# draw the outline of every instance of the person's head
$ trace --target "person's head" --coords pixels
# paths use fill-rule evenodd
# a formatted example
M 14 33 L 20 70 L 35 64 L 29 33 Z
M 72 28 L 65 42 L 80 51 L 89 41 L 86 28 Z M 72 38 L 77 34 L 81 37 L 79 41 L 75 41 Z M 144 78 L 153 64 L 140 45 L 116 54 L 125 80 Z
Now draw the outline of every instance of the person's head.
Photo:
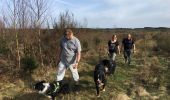
M 69 39 L 69 40 L 73 38 L 73 33 L 71 29 L 66 29 L 64 34 L 65 38 Z
M 113 35 L 112 38 L 112 40 L 117 40 L 117 36 L 115 35 Z
M 130 39 L 132 38 L 131 34 L 128 34 L 127 38 Z

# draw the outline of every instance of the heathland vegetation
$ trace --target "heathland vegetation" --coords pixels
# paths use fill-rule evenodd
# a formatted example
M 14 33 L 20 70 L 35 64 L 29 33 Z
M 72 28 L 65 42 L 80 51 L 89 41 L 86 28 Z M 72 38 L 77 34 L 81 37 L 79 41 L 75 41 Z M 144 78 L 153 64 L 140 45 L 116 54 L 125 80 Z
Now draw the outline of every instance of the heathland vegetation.
M 47 18 L 47 14 L 46 0 L 30 0 L 30 3 L 26 0 L 11 0 L 8 12 L 8 16 L 5 12 L 2 19 L 0 17 L 0 100 L 49 100 L 46 97 L 35 92 L 32 87 L 35 82 L 41 80 L 45 80 L 50 82 L 56 79 L 57 63 L 56 61 L 58 54 L 59 41 L 65 28 L 71 28 L 76 36 L 80 39 L 82 47 L 82 58 L 79 65 L 80 83 L 81 86 L 79 94 L 72 93 L 63 95 L 63 94 L 57 96 L 58 99 L 67 100 L 87 100 L 91 99 L 118 100 L 130 100 L 128 99 L 137 100 L 169 100 L 170 98 L 170 34 L 170 29 L 166 28 L 151 28 L 129 29 L 118 28 L 112 29 L 94 29 L 86 28 L 87 22 L 81 23 L 78 22 L 70 11 L 65 11 L 59 15 L 58 19 L 52 18 Z M 122 39 L 130 32 L 135 40 L 137 52 L 133 55 L 132 64 L 128 66 L 124 62 L 122 53 L 118 55 L 116 60 L 117 66 L 115 74 L 109 77 L 107 82 L 106 91 L 102 93 L 100 98 L 96 98 L 95 86 L 93 80 L 93 73 L 94 67 L 101 59 L 108 58 L 107 51 L 107 43 L 113 34 L 117 34 L 118 40 L 121 44 Z M 72 88 L 72 83 L 71 74 L 68 70 L 66 74 L 65 80 L 69 82 Z

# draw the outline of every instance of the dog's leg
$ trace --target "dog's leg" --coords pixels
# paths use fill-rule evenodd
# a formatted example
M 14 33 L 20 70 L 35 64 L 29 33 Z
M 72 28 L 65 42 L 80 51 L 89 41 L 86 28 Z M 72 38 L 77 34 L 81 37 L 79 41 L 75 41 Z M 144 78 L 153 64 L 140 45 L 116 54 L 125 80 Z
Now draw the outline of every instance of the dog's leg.
M 55 96 L 52 96 L 51 99 L 54 100 L 55 100 Z
M 97 84 L 98 83 L 95 83 L 96 85 L 97 97 L 100 97 L 100 94 L 99 91 L 100 93 L 99 88 Z
M 52 94 L 51 96 L 51 100 L 55 100 L 55 94 Z
M 112 74 L 116 73 L 115 72 L 115 68 L 116 69 L 114 66 Z
M 105 91 L 105 88 L 107 81 L 108 80 L 104 79 L 103 84 L 104 82 L 102 91 Z M 106 77 L 105 76 L 105 78 L 106 78 Z
M 102 90 L 103 91 L 105 91 L 105 85 L 104 83 Z

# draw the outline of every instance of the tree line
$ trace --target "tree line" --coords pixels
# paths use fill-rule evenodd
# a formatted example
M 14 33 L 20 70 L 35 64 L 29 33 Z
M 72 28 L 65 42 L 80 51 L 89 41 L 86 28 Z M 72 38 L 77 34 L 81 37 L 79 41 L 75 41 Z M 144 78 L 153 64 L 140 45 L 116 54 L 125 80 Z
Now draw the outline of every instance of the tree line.
M 59 41 L 61 34 L 65 28 L 83 28 L 87 26 L 87 20 L 85 19 L 83 23 L 78 22 L 75 17 L 73 13 L 68 10 L 64 12 L 60 12 L 59 16 L 50 16 L 49 13 L 50 11 L 49 6 L 50 6 L 48 1 L 46 0 L 8 0 L 2 5 L 6 5 L 2 8 L 1 12 L 0 23 L 0 43 L 1 41 L 0 50 L 0 55 L 2 56 L 6 56 L 9 60 L 13 60 L 15 63 L 16 68 L 20 68 L 22 65 L 22 61 L 29 64 L 32 60 L 32 64 L 34 62 L 33 59 L 38 61 L 39 65 L 43 66 L 47 64 L 51 66 L 55 66 L 55 62 L 57 54 L 57 45 Z M 30 61 L 25 61 L 25 59 L 27 59 Z

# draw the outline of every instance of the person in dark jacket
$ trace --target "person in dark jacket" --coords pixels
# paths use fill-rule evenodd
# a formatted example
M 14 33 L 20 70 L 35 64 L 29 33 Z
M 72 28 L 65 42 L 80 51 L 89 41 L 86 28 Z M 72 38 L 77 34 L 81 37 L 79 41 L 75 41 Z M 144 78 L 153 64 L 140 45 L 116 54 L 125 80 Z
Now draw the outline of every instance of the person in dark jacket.
M 132 38 L 131 34 L 128 34 L 127 38 L 124 38 L 122 42 L 122 43 L 124 50 L 124 55 L 125 63 L 129 62 L 127 63 L 130 64 L 131 62 L 131 56 L 132 48 L 134 53 L 136 52 L 135 42 Z

